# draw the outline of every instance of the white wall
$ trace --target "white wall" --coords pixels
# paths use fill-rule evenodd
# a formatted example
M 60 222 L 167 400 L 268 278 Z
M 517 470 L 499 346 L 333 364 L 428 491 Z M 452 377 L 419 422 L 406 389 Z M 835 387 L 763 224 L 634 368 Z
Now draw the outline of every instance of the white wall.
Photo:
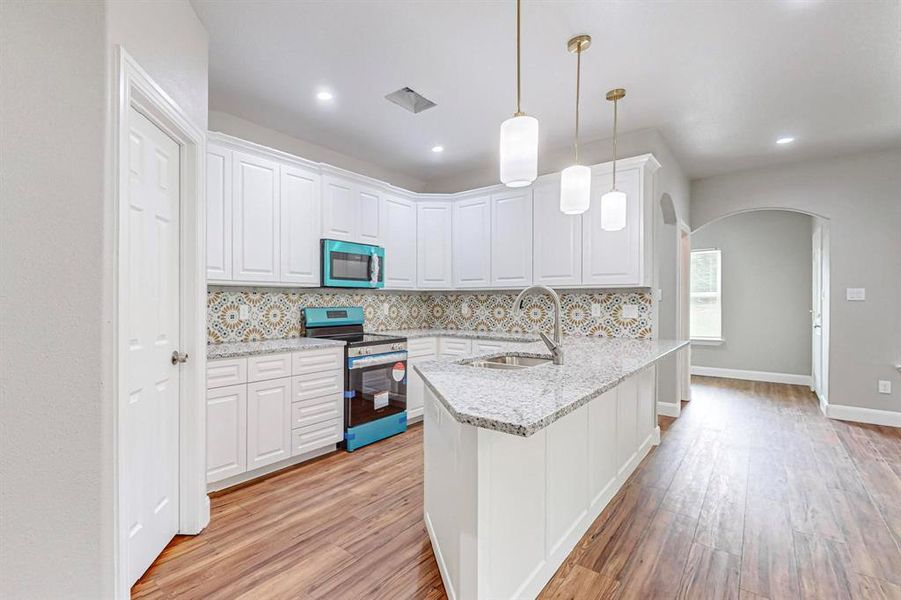
M 209 111 L 209 130 L 223 133 L 317 162 L 322 162 L 383 181 L 408 190 L 418 192 L 424 190 L 424 182 L 376 165 L 262 126 L 230 114 L 217 111 Z
M 692 182 L 692 225 L 697 228 L 722 216 L 754 208 L 789 208 L 808 212 L 829 219 L 831 242 L 831 309 L 829 403 L 901 412 L 901 374 L 892 365 L 901 362 L 901 180 L 901 151 L 889 151 L 834 159 L 813 161 L 714 177 Z M 851 302 L 844 300 L 847 287 L 866 287 L 866 302 Z M 893 395 L 877 394 L 877 379 L 893 382 Z
M 0 3 L 0 67 L 3 77 L 0 94 L 2 192 L 0 210 L 0 329 L 0 425 L 0 512 L 0 591 L 8 598 L 110 598 L 114 591 L 113 496 L 113 238 L 110 160 L 111 106 L 115 100 L 113 44 L 122 44 L 201 128 L 207 124 L 207 36 L 187 0 L 151 2 L 35 2 L 8 0 Z
M 725 343 L 717 346 L 693 345 L 691 355 L 692 366 L 697 366 L 793 374 L 809 376 L 811 372 L 811 344 L 812 246 L 811 241 L 813 218 L 803 213 L 784 211 L 756 211 L 727 217 L 708 224 L 691 235 L 692 249 L 716 248 L 722 252 L 722 324 Z

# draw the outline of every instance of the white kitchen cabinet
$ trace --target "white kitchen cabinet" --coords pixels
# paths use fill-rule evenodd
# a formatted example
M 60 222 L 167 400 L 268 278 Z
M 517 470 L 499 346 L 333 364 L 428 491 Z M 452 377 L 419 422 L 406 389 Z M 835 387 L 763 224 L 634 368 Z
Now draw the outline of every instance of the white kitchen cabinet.
M 319 247 L 320 219 L 320 178 L 317 172 L 291 165 L 281 165 L 280 170 L 280 281 L 284 283 L 294 283 L 305 286 L 318 286 L 320 282 L 320 251 Z
M 424 383 L 421 377 L 413 367 L 418 363 L 437 359 L 438 347 L 438 338 L 432 337 L 408 339 L 408 366 L 407 389 L 407 420 L 418 420 L 423 416 L 424 396 Z
M 458 288 L 485 288 L 491 286 L 491 252 L 492 248 L 491 231 L 491 197 L 487 195 L 455 201 L 453 208 L 453 285 Z
M 601 196 L 611 189 L 612 177 L 608 172 L 593 176 L 591 184 L 591 201 L 589 210 L 583 215 L 583 259 L 582 284 L 595 286 L 626 285 L 638 286 L 651 284 L 645 276 L 650 274 L 650 264 L 646 273 L 643 267 L 644 250 L 643 239 L 651 236 L 650 226 L 645 232 L 645 204 L 642 192 L 642 168 L 635 167 L 617 171 L 617 188 L 627 195 L 626 227 L 618 231 L 606 231 L 601 228 Z
M 385 196 L 382 206 L 383 213 L 385 258 L 385 284 L 386 288 L 405 289 L 415 288 L 417 284 L 416 270 L 417 264 L 417 210 L 416 203 L 408 199 L 395 196 Z
M 233 279 L 239 281 L 278 282 L 280 257 L 279 246 L 279 165 L 274 161 L 242 152 L 234 152 L 232 161 L 233 175 Z
M 207 250 L 206 255 L 208 280 L 231 280 L 232 274 L 232 151 L 227 148 L 210 143 L 207 147 L 206 162 L 206 174 L 207 178 L 206 191 Z
M 207 390 L 206 417 L 207 442 L 206 446 L 207 482 L 215 482 L 242 473 L 246 470 L 246 417 L 247 385 L 241 384 Z
M 424 289 L 450 289 L 453 284 L 452 268 L 453 262 L 452 254 L 453 240 L 453 205 L 449 202 L 429 202 L 417 202 L 417 275 L 418 287 Z
M 551 286 L 576 286 L 582 284 L 582 215 L 566 215 L 559 210 L 560 186 L 559 177 L 537 184 L 533 188 L 533 283 Z
M 477 356 L 495 353 L 502 352 L 510 346 L 509 342 L 482 340 L 474 340 L 472 343 L 472 355 Z
M 356 181 L 336 175 L 327 174 L 322 177 L 322 214 L 321 237 L 323 238 L 377 245 L 381 239 L 381 194 L 378 190 L 362 185 Z
M 493 287 L 525 287 L 532 284 L 532 189 L 526 188 L 492 194 L 491 199 L 490 232 L 491 254 L 490 280 Z
M 440 337 L 438 344 L 438 355 L 442 357 L 465 357 L 472 354 L 472 340 L 459 338 L 447 337 Z
M 253 470 L 289 458 L 291 454 L 291 377 L 276 379 L 251 383 L 247 385 L 247 470 Z
M 343 440 L 343 422 L 339 419 L 334 419 L 295 429 L 291 433 L 291 452 L 293 456 L 303 455 L 338 443 Z
M 379 246 L 382 240 L 381 221 L 381 208 L 382 194 L 377 189 L 360 186 L 356 186 L 358 209 L 357 242 Z

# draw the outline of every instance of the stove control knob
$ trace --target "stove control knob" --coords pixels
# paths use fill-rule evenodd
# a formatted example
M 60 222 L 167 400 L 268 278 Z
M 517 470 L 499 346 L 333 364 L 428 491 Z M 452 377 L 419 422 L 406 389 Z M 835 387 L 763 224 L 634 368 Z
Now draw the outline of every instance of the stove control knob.
M 361 348 L 361 354 L 367 355 L 371 354 L 371 348 L 366 347 L 362 347 L 364 348 Z

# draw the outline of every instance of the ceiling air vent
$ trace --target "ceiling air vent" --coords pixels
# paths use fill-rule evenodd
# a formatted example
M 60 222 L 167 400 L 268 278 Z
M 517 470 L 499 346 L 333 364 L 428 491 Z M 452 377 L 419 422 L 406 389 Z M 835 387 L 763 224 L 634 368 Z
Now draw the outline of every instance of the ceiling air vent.
M 404 87 L 385 96 L 386 99 L 413 113 L 419 113 L 437 105 L 408 87 Z

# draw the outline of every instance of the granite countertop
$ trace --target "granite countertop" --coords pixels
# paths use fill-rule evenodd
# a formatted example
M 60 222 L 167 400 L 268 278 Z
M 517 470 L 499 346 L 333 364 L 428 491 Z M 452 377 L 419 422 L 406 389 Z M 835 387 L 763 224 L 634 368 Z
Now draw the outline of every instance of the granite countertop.
M 344 346 L 345 342 L 336 340 L 317 338 L 298 337 L 294 338 L 248 342 L 239 342 L 212 344 L 207 345 L 207 359 L 215 359 L 234 358 L 255 355 L 262 355 L 289 352 L 295 352 L 332 347 L 339 348 Z
M 462 423 L 526 437 L 540 430 L 615 386 L 629 376 L 647 367 L 668 354 L 688 345 L 687 341 L 565 336 L 563 340 L 564 364 L 559 366 L 550 363 L 520 370 L 498 370 L 466 366 L 461 359 L 428 361 L 414 366 L 425 383 L 453 416 Z M 543 342 L 518 344 L 505 351 L 483 355 L 484 358 L 510 353 L 549 358 L 550 354 Z
M 496 341 L 521 342 L 534 342 L 540 339 L 537 334 L 527 333 L 511 333 L 500 331 L 487 331 L 419 328 L 421 329 L 403 329 L 373 332 L 373 334 L 402 336 L 411 339 L 439 336 Z

